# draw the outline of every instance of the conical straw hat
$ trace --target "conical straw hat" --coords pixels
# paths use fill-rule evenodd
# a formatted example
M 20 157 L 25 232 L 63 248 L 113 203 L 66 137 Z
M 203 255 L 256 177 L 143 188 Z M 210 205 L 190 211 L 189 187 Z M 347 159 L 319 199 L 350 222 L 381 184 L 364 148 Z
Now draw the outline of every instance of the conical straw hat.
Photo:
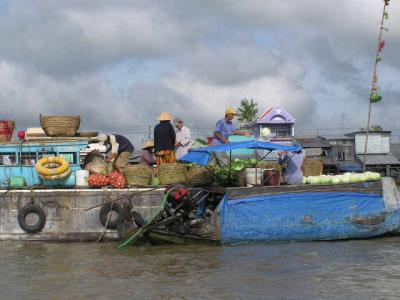
M 154 147 L 154 142 L 151 140 L 149 140 L 145 142 L 142 148 L 143 149 L 150 147 Z
M 167 112 L 162 112 L 158 117 L 157 119 L 160 121 L 169 121 L 173 119 L 173 117 Z

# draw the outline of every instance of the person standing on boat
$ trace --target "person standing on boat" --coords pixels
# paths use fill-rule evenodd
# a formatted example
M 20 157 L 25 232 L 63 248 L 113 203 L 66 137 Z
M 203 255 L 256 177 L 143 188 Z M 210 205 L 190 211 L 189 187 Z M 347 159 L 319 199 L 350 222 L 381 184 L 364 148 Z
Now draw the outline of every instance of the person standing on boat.
M 237 130 L 235 125 L 233 122 L 234 116 L 235 118 L 236 113 L 235 109 L 230 107 L 226 109 L 225 114 L 225 118 L 219 120 L 216 125 L 213 134 L 213 144 L 215 145 L 219 145 L 229 143 L 229 136 L 234 134 L 235 135 L 244 135 L 248 136 L 251 134 Z
M 286 162 L 286 168 L 283 174 L 283 177 L 286 183 L 290 185 L 295 185 L 304 183 L 303 182 L 303 170 L 304 154 L 302 153 L 293 153 L 289 154 L 289 155 L 284 153 L 280 153 L 280 160 L 282 157 L 282 163 Z M 278 162 L 279 164 L 279 159 Z
M 106 154 L 110 153 L 107 158 L 105 162 L 113 162 L 113 167 L 117 172 L 121 173 L 123 169 L 127 165 L 129 160 L 132 155 L 134 150 L 134 146 L 132 144 L 129 139 L 121 135 L 115 134 L 111 135 L 105 134 L 99 134 L 96 139 L 98 140 L 108 147 Z
M 142 152 L 140 158 L 140 164 L 144 166 L 152 168 L 156 163 L 156 161 L 153 152 L 154 146 L 154 142 L 150 140 L 149 140 L 143 145 Z
M 179 118 L 174 118 L 173 123 L 176 129 L 176 136 L 175 149 L 176 159 L 179 159 L 178 160 L 187 153 L 191 146 L 191 133 L 189 129 L 185 126 L 184 125 L 183 121 Z
M 155 153 L 158 166 L 164 163 L 176 163 L 175 151 L 176 135 L 174 128 L 170 122 L 172 119 L 171 115 L 167 112 L 162 112 L 157 119 L 161 122 L 155 126 L 154 131 L 154 143 Z
M 287 163 L 289 159 L 288 151 L 280 151 L 282 152 L 278 152 L 278 163 L 281 168 L 282 172 L 282 176 L 284 176 L 286 171 Z

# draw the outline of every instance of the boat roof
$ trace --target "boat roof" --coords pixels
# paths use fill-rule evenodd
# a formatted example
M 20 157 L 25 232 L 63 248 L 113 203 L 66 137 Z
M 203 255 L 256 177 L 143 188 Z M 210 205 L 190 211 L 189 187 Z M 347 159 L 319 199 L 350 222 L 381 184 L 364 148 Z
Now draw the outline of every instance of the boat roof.
M 185 155 L 180 159 L 181 161 L 190 162 L 205 166 L 207 165 L 210 159 L 210 155 L 214 152 L 228 152 L 233 150 L 242 149 L 260 149 L 267 150 L 271 151 L 276 150 L 292 152 L 300 152 L 303 147 L 297 146 L 289 146 L 278 144 L 271 143 L 263 141 L 251 140 L 252 141 L 235 142 L 231 142 L 227 144 L 206 147 L 190 150 L 188 154 Z

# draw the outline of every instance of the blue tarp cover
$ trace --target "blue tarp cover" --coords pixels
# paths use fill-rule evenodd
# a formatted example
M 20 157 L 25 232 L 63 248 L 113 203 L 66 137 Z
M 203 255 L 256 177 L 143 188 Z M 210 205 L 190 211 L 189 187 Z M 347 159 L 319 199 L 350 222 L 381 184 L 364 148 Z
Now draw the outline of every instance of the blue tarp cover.
M 239 149 L 261 149 L 273 151 L 274 150 L 293 152 L 299 152 L 302 148 L 299 146 L 288 146 L 266 142 L 254 140 L 250 141 L 240 142 L 233 142 L 226 144 L 212 146 L 190 150 L 189 153 L 180 158 L 181 161 L 196 163 L 204 166 L 208 165 L 210 158 L 211 153 L 216 152 L 224 152 Z
M 302 240 L 328 240 L 372 237 L 398 229 L 400 221 L 397 210 L 389 213 L 385 211 L 383 196 L 356 192 L 307 192 L 303 193 L 297 193 L 274 195 L 266 195 L 230 200 L 226 194 L 220 204 L 221 236 L 222 243 L 260 242 Z M 380 224 L 370 225 L 361 225 L 355 222 L 356 219 L 365 218 L 372 218 L 377 216 L 383 217 L 384 221 Z

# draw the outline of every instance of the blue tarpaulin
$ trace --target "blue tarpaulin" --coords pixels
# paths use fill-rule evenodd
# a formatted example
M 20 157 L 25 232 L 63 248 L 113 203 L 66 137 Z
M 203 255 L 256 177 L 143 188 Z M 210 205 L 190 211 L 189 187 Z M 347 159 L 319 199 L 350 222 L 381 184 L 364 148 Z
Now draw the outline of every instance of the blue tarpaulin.
M 302 193 L 288 193 L 276 195 L 264 195 L 238 199 L 230 199 L 227 193 L 220 204 L 220 214 L 221 242 L 230 244 L 234 243 L 251 242 L 290 241 L 301 240 L 329 240 L 353 238 L 363 238 L 376 236 L 399 229 L 400 222 L 398 210 L 388 212 L 385 208 L 384 196 L 357 192 L 306 192 Z
M 250 141 L 240 142 L 233 142 L 226 144 L 212 146 L 190 150 L 189 153 L 180 158 L 180 161 L 190 162 L 205 166 L 207 165 L 210 159 L 210 155 L 214 152 L 223 152 L 230 151 L 238 149 L 262 149 L 271 151 L 275 150 L 293 152 L 299 152 L 302 148 L 299 146 L 288 146 L 266 142 L 254 140 Z

